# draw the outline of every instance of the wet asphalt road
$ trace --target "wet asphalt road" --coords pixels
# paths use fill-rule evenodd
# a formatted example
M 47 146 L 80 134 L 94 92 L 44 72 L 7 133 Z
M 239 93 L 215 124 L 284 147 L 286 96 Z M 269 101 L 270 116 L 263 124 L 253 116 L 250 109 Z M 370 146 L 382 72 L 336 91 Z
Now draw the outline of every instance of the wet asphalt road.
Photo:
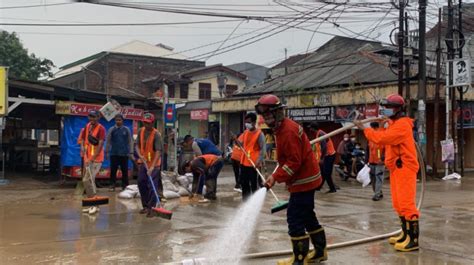
M 12 184 L 0 187 L 0 264 L 163 264 L 200 256 L 203 246 L 221 232 L 227 218 L 235 214 L 237 208 L 241 203 L 240 194 L 233 191 L 233 176 L 227 166 L 218 181 L 218 201 L 210 204 L 192 204 L 181 199 L 170 200 L 165 206 L 173 211 L 172 221 L 156 218 L 148 218 L 137 213 L 140 207 L 138 199 L 124 200 L 116 198 L 116 194 L 100 188 L 99 193 L 110 196 L 110 205 L 102 206 L 100 213 L 93 217 L 80 213 L 80 196 L 74 196 L 73 184 L 62 187 L 54 184 L 23 177 L 11 178 Z M 330 251 L 328 264 L 474 264 L 474 174 L 459 181 L 428 180 L 420 225 L 421 235 L 420 241 L 421 247 L 419 252 L 405 253 L 396 252 L 385 240 Z M 390 232 L 398 229 L 397 217 L 391 209 L 388 179 L 384 185 L 384 200 L 377 202 L 372 201 L 370 188 L 363 189 L 355 181 L 343 182 L 334 177 L 342 189 L 336 194 L 327 194 L 320 192 L 316 194 L 317 215 L 326 230 L 329 244 L 347 241 Z M 271 216 L 270 208 L 274 202 L 269 193 L 259 217 L 256 231 L 249 246 L 249 253 L 280 250 L 286 250 L 290 248 L 284 211 Z M 275 264 L 278 257 L 255 260 L 246 260 L 241 264 Z M 289 195 L 280 185 L 275 191 L 283 198 Z

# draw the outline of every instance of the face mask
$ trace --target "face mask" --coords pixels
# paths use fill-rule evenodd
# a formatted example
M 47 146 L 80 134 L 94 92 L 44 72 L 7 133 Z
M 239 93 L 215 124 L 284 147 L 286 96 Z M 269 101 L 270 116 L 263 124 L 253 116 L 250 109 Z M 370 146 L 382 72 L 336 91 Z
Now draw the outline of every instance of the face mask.
M 356 138 L 351 138 L 351 141 L 354 142 L 356 141 Z
M 348 138 L 344 138 L 344 141 L 348 141 L 350 139 Z
M 383 110 L 382 108 L 380 112 L 381 114 L 382 115 L 388 117 L 390 117 L 394 115 L 395 114 L 393 109 L 387 108 L 383 108 Z
M 246 129 L 250 130 L 253 129 L 253 125 L 250 123 L 245 123 L 245 125 Z

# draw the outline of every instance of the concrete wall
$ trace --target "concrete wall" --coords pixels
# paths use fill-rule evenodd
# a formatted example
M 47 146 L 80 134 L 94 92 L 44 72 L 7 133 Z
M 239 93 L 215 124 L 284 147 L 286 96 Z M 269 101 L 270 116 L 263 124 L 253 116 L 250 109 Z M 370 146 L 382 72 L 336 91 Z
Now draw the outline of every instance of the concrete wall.
M 196 75 L 191 78 L 192 82 L 189 86 L 189 95 L 188 100 L 191 101 L 199 100 L 199 83 L 207 83 L 211 84 L 211 99 L 220 98 L 218 87 L 217 79 L 218 71 L 214 72 L 198 75 Z M 228 80 L 226 85 L 237 85 L 239 92 L 245 87 L 245 80 L 240 79 L 230 75 L 226 75 Z

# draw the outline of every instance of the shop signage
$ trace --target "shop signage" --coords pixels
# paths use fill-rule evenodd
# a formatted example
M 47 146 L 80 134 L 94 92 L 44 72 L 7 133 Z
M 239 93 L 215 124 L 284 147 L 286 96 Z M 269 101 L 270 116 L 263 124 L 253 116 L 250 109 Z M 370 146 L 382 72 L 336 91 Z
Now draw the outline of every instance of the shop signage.
M 337 122 L 349 122 L 355 119 L 358 113 L 359 114 L 358 118 L 361 119 L 373 117 L 377 117 L 379 112 L 378 105 L 376 104 L 370 104 L 368 105 L 360 105 L 340 106 L 336 107 L 335 115 L 335 119 L 333 119 Z
M 58 101 L 56 104 L 56 114 L 64 115 L 87 116 L 90 111 L 95 110 L 99 111 L 102 106 L 100 105 L 81 103 L 65 101 Z M 122 107 L 121 112 L 125 119 L 138 120 L 142 120 L 144 110 L 140 109 L 137 109 L 129 107 Z
M 7 79 L 8 73 L 8 68 L 4 67 L 0 67 L 0 116 L 4 116 L 8 115 L 8 83 Z
M 208 109 L 200 109 L 198 110 L 192 110 L 190 114 L 191 120 L 208 120 L 209 113 Z
M 314 97 L 314 106 L 328 106 L 332 105 L 332 99 L 331 94 L 319 94 Z
M 458 130 L 460 127 L 460 122 L 462 117 L 463 121 L 463 128 L 474 128 L 474 102 L 463 102 L 462 115 L 460 109 L 457 110 L 458 122 L 457 121 Z
M 332 107 L 315 107 L 313 108 L 307 108 L 289 109 L 288 111 L 288 115 L 292 120 L 297 121 L 333 121 L 334 119 L 334 108 Z

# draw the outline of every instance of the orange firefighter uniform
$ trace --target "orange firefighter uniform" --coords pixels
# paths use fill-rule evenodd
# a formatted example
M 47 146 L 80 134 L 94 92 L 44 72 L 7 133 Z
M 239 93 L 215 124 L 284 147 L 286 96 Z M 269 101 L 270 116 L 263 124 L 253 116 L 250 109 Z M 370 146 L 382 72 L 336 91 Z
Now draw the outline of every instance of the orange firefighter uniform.
M 413 121 L 407 117 L 403 117 L 398 119 L 390 121 L 387 129 L 376 131 L 371 128 L 366 128 L 364 131 L 366 138 L 370 141 L 378 145 L 385 145 L 385 164 L 390 172 L 390 185 L 392 197 L 392 203 L 395 210 L 399 216 L 403 216 L 407 220 L 417 220 L 420 214 L 415 205 L 416 193 L 416 178 L 419 167 L 413 133 Z

